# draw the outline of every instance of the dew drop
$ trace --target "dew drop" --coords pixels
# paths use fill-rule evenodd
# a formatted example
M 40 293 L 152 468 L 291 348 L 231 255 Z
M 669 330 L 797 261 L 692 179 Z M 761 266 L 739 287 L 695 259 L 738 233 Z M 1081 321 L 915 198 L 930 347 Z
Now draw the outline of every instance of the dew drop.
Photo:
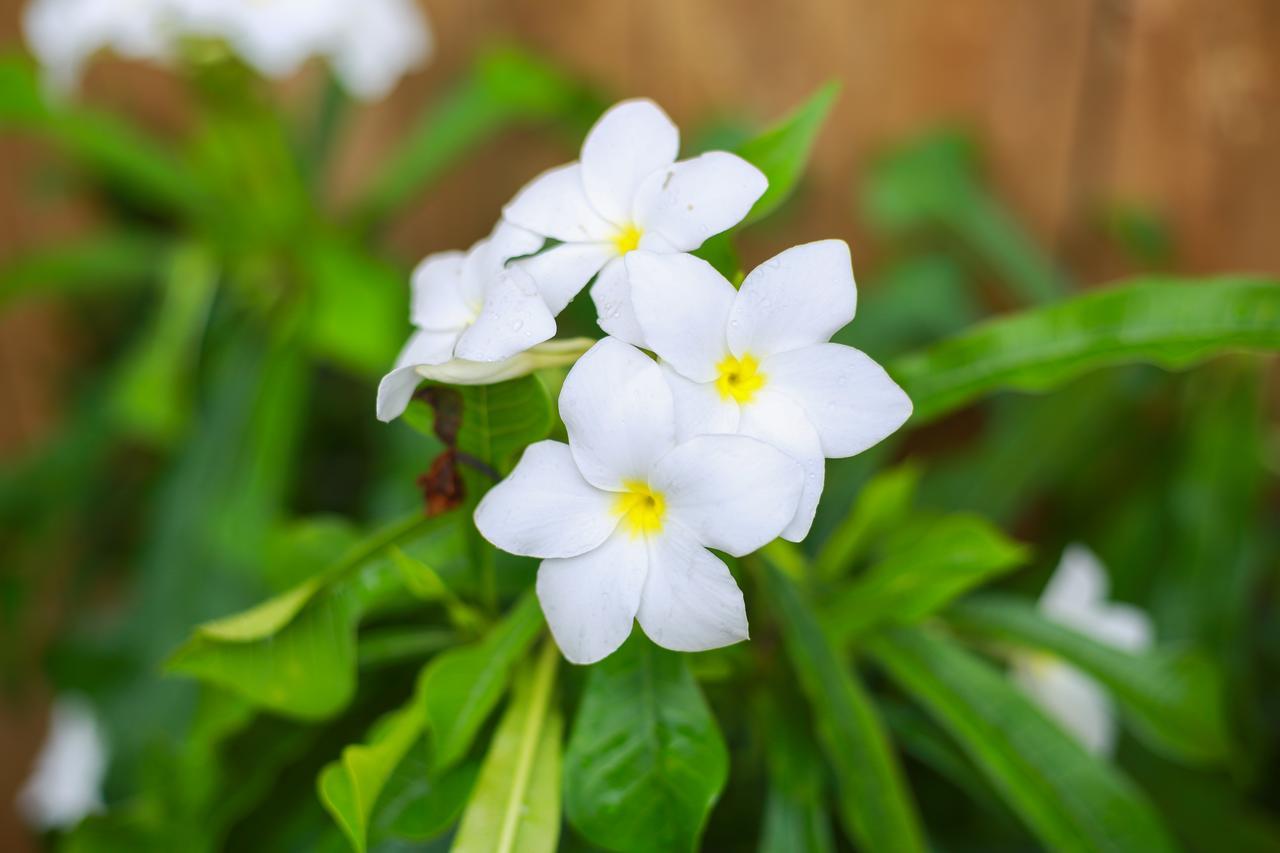
M 511 329 L 514 331 L 520 331 L 524 324 L 522 320 L 516 319 L 511 324 Z

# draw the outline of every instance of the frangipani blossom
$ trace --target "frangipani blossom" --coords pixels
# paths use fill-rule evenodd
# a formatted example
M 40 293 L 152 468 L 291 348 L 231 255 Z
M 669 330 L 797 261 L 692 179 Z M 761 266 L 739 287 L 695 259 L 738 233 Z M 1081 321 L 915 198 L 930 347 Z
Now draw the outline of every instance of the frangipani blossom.
M 745 160 L 727 152 L 711 152 L 676 163 L 680 133 L 663 111 L 650 100 L 623 101 L 605 112 L 586 136 L 579 161 L 551 169 L 524 187 L 502 211 L 508 221 L 561 243 L 522 263 L 537 281 L 552 312 L 558 314 L 593 276 L 597 276 L 592 292 L 601 327 L 612 336 L 637 345 L 644 344 L 631 305 L 631 287 L 622 258 L 636 249 L 661 253 L 695 251 L 708 238 L 740 222 L 768 187 L 766 176 Z
M 428 255 L 412 273 L 411 323 L 417 328 L 401 352 L 391 372 L 383 378 L 378 389 L 377 416 L 387 422 L 402 414 L 422 377 L 459 384 L 489 384 L 522 375 L 551 361 L 562 364 L 566 354 L 574 358 L 583 350 L 574 341 L 567 352 L 562 341 L 540 353 L 525 353 L 555 335 L 556 323 L 533 280 L 524 270 L 506 263 L 511 259 L 533 252 L 542 242 L 541 237 L 501 221 L 490 235 L 477 242 L 468 252 L 451 251 Z
M 53 706 L 48 734 L 37 758 L 36 766 L 18 796 L 19 809 L 30 824 L 41 829 L 72 827 L 87 815 L 103 811 L 101 789 L 107 766 L 107 750 L 99 723 L 90 706 L 77 696 L 60 697 Z
M 1141 610 L 1129 605 L 1107 602 L 1108 578 L 1104 567 L 1092 552 L 1080 545 L 1072 545 L 1065 550 L 1058 568 L 1042 594 L 1038 607 L 1045 617 L 1115 648 L 1134 653 L 1148 650 L 1152 646 L 1153 630 L 1149 617 Z M 1117 728 L 1112 701 L 1103 687 L 1078 669 L 1046 653 L 1018 652 L 1014 657 L 1013 677 L 1029 696 L 1090 751 L 1096 754 L 1110 755 L 1114 748 Z
M 634 619 L 655 643 L 674 650 L 697 651 L 728 645 L 747 638 L 748 629 L 743 597 L 727 567 L 707 547 L 741 557 L 774 539 L 793 516 L 802 487 L 803 471 L 789 456 L 746 436 L 701 436 L 677 443 L 673 397 L 655 362 L 626 343 L 606 337 L 585 354 L 567 376 L 558 404 L 570 442 L 542 441 L 529 446 L 510 476 L 487 493 L 474 514 L 478 530 L 494 545 L 513 554 L 542 558 L 535 587 L 550 628 L 565 657 L 577 664 L 593 663 L 612 653 L 628 638 Z
M 67 92 L 78 83 L 86 62 L 97 52 L 109 50 L 125 58 L 163 61 L 170 52 L 163 11 L 165 0 L 35 0 L 25 8 L 22 21 L 25 38 L 31 50 L 44 69 L 48 85 L 57 92 Z
M 738 291 L 707 262 L 690 255 L 660 255 L 637 250 L 626 257 L 637 318 L 649 347 L 662 359 L 663 372 L 674 394 L 678 440 L 705 433 L 738 433 L 755 437 L 788 453 L 803 465 L 806 473 L 803 495 L 782 537 L 800 542 L 809 532 L 824 485 L 824 457 L 850 457 L 876 444 L 901 426 L 911 414 L 913 404 L 881 367 L 857 349 L 827 341 L 855 316 L 856 292 L 847 244 L 831 239 L 790 248 L 750 272 Z

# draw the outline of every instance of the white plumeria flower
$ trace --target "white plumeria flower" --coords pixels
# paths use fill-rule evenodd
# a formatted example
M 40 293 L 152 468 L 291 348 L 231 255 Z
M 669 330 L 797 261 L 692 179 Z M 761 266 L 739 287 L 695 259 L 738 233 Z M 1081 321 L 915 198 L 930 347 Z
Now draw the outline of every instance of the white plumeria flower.
M 380 420 L 390 421 L 404 412 L 421 377 L 459 384 L 487 384 L 527 373 L 558 355 L 563 364 L 563 344 L 537 354 L 524 352 L 554 336 L 557 326 L 536 285 L 524 270 L 506 264 L 510 259 L 531 253 L 543 243 L 541 237 L 501 221 L 489 236 L 477 242 L 468 252 L 451 251 L 429 255 L 417 266 L 412 277 L 411 323 L 417 328 L 401 352 L 391 372 L 383 378 L 378 389 L 377 414 Z
M 424 63 L 433 51 L 434 41 L 430 26 L 414 0 L 362 0 L 343 4 L 348 18 L 337 43 L 330 51 L 330 59 L 334 71 L 348 92 L 364 101 L 385 97 L 405 74 Z
M 47 83 L 57 93 L 67 93 L 79 82 L 85 63 L 98 51 L 109 50 L 125 58 L 163 60 L 169 53 L 167 34 L 162 25 L 162 0 L 33 0 L 24 10 L 22 23 L 27 43 L 44 70 Z
M 803 472 L 787 455 L 746 436 L 703 436 L 677 443 L 673 397 L 656 364 L 639 350 L 607 337 L 585 354 L 567 377 L 558 403 L 570 442 L 542 441 L 529 446 L 510 476 L 487 493 L 474 514 L 477 528 L 493 545 L 515 554 L 542 558 L 535 589 L 557 644 L 570 661 L 584 665 L 605 658 L 626 640 L 636 619 L 655 644 L 681 651 L 699 651 L 746 640 L 748 627 L 742 594 L 724 563 L 708 551 L 709 546 L 739 557 L 773 540 L 792 517 L 802 488 Z
M 1104 567 L 1091 551 L 1080 545 L 1072 545 L 1065 550 L 1059 565 L 1041 597 L 1039 607 L 1045 617 L 1112 647 L 1134 653 L 1146 651 L 1152 646 L 1153 629 L 1148 615 L 1133 606 L 1108 602 L 1108 578 Z M 1027 694 L 1091 752 L 1108 756 L 1113 752 L 1117 731 L 1114 707 L 1105 689 L 1083 672 L 1047 653 L 1017 652 L 1014 657 L 1013 677 Z
M 66 696 L 58 699 L 53 706 L 49 732 L 37 758 L 36 766 L 18 796 L 19 809 L 30 824 L 41 829 L 72 827 L 86 816 L 103 810 L 101 790 L 107 766 L 106 744 L 97 719 L 89 705 L 77 696 Z
M 767 188 L 767 178 L 746 160 L 726 152 L 710 152 L 678 163 L 679 131 L 664 112 L 650 100 L 623 101 L 604 113 L 585 138 L 579 161 L 549 170 L 524 187 L 502 211 L 506 220 L 561 243 L 524 263 L 541 288 L 552 311 L 558 314 L 593 276 L 597 276 L 592 294 L 604 332 L 631 343 L 644 345 L 630 304 L 631 285 L 621 259 L 635 249 L 665 253 L 694 251 L 708 238 L 740 222 Z
M 856 294 L 848 247 L 843 241 L 827 240 L 790 248 L 750 272 L 738 291 L 707 262 L 690 255 L 660 255 L 637 250 L 626 258 L 637 319 L 650 348 L 662 359 L 663 372 L 675 396 L 678 439 L 706 433 L 739 433 L 755 437 L 786 452 L 802 464 L 806 472 L 804 494 L 782 537 L 802 541 L 811 527 L 824 484 L 824 457 L 847 457 L 862 452 L 898 429 L 912 413 L 912 402 L 879 365 L 857 349 L 827 341 L 855 316 Z

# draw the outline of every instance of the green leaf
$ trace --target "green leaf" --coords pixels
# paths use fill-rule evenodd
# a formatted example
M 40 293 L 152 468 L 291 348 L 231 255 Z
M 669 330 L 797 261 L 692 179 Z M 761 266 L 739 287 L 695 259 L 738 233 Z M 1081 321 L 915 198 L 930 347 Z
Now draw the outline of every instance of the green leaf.
M 552 402 L 543 383 L 535 374 L 492 385 L 456 387 L 462 399 L 462 421 L 457 436 L 457 448 L 503 473 L 509 471 L 517 455 L 530 443 L 546 438 L 550 431 L 554 416 Z
M 555 675 L 560 656 L 557 647 L 548 639 L 536 661 L 518 675 L 511 702 L 498 726 L 453 845 L 453 853 L 550 853 L 556 849 L 561 821 L 561 745 L 564 721 L 554 698 Z
M 786 713 L 767 697 L 758 704 L 757 723 L 763 742 L 769 778 L 760 848 L 761 853 L 831 853 L 835 847 L 825 800 L 825 769 L 816 746 L 803 727 L 795 724 L 804 714 L 787 706 Z
M 429 732 L 413 746 L 388 779 L 376 806 L 370 835 L 373 840 L 388 839 L 417 842 L 429 841 L 441 834 L 458 820 L 473 790 L 480 768 L 479 759 L 468 760 L 442 773 L 433 772 L 430 751 L 430 737 Z
M 1275 281 L 1230 277 L 1197 281 L 1157 278 L 1144 279 L 1080 296 L 1070 301 L 991 321 L 920 352 L 893 361 L 889 370 L 915 404 L 914 423 L 930 421 L 995 390 L 1045 391 L 1090 370 L 1135 362 L 1151 363 L 1167 368 L 1185 367 L 1231 351 L 1272 351 L 1280 347 L 1280 286 Z
M 958 514 L 914 521 L 899 528 L 885 548 L 884 557 L 862 576 L 840 588 L 823 607 L 820 614 L 833 639 L 843 644 L 872 628 L 887 623 L 909 623 L 923 619 L 971 589 L 1027 562 L 1028 548 L 1005 537 L 999 530 L 980 517 Z
M 758 136 L 738 146 L 735 152 L 761 170 L 769 180 L 768 188 L 744 219 L 743 224 L 748 224 L 759 220 L 771 213 L 793 192 L 806 166 L 815 140 L 840 90 L 840 83 L 832 81 L 823 86 L 791 114 Z
M 865 555 L 872 542 L 893 528 L 909 512 L 920 477 L 920 469 L 913 465 L 905 464 L 878 474 L 863 488 L 851 510 L 826 539 L 814 561 L 814 568 L 819 578 L 833 580 L 847 573 L 856 561 Z
M 816 720 L 819 738 L 837 779 L 839 813 L 849 835 L 868 850 L 925 850 L 925 835 L 899 763 L 885 729 L 865 691 L 826 636 L 809 606 L 801 598 L 798 588 L 768 560 L 763 571 L 764 586 L 779 621 L 788 655 Z
M 360 853 L 366 851 L 372 814 L 379 797 L 391 774 L 421 734 L 424 722 L 420 704 L 415 700 L 379 721 L 366 744 L 349 746 L 344 749 L 340 760 L 326 765 L 318 778 L 318 792 L 323 804 L 348 837 L 354 849 Z
M 1017 598 L 989 594 L 960 603 L 948 611 L 948 619 L 959 628 L 989 639 L 1050 652 L 1098 680 L 1117 699 L 1136 732 L 1152 746 L 1185 761 L 1209 761 L 1225 759 L 1232 752 L 1223 703 L 1223 685 L 1219 674 L 1206 657 L 1195 651 L 1136 655 L 1109 647 L 1042 617 L 1033 606 Z
M 918 701 L 955 740 L 1040 841 L 1049 849 L 1069 851 L 1171 851 L 1172 843 L 1146 799 L 1123 775 L 1091 755 L 1048 719 L 999 672 L 953 643 L 922 629 L 897 628 L 868 638 L 864 647 L 893 680 Z
M 543 618 L 536 599 L 530 592 L 522 598 L 483 641 L 441 654 L 426 669 L 421 695 L 425 714 L 434 737 L 436 770 L 443 770 L 454 765 L 466 755 L 479 729 L 494 709 L 506 689 L 515 668 L 526 653 L 543 626 Z
M 678 851 L 695 849 L 709 813 L 727 780 L 728 762 L 724 739 L 682 656 L 657 647 L 637 630 L 619 650 L 591 667 L 565 757 L 565 807 L 570 822 L 590 843 L 616 851 Z
M 159 277 L 168 253 L 164 242 L 144 232 L 123 231 L 96 234 L 82 240 L 61 240 L 55 245 L 26 251 L 7 260 L 0 274 L 0 308 L 17 299 L 50 295 L 63 296 L 115 292 L 125 287 L 148 284 Z

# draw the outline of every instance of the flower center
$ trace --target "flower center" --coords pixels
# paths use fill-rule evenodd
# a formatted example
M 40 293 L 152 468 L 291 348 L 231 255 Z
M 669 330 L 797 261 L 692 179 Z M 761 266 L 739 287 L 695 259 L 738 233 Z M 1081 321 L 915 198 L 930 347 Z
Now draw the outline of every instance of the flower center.
M 633 538 L 639 536 L 661 532 L 665 510 L 665 500 L 662 494 L 653 490 L 645 483 L 637 481 L 627 481 L 623 484 L 626 491 L 619 494 L 614 505 L 614 512 L 621 517 L 621 523 Z
M 619 255 L 624 255 L 631 251 L 637 249 L 642 236 L 642 232 L 635 224 L 627 224 L 618 231 L 612 239 L 612 241 L 617 250 Z
M 741 359 L 728 355 L 717 365 L 718 375 L 715 384 L 723 400 L 735 399 L 740 404 L 748 403 L 766 382 L 766 376 L 758 370 L 759 363 L 755 357 L 749 354 L 744 354 Z

